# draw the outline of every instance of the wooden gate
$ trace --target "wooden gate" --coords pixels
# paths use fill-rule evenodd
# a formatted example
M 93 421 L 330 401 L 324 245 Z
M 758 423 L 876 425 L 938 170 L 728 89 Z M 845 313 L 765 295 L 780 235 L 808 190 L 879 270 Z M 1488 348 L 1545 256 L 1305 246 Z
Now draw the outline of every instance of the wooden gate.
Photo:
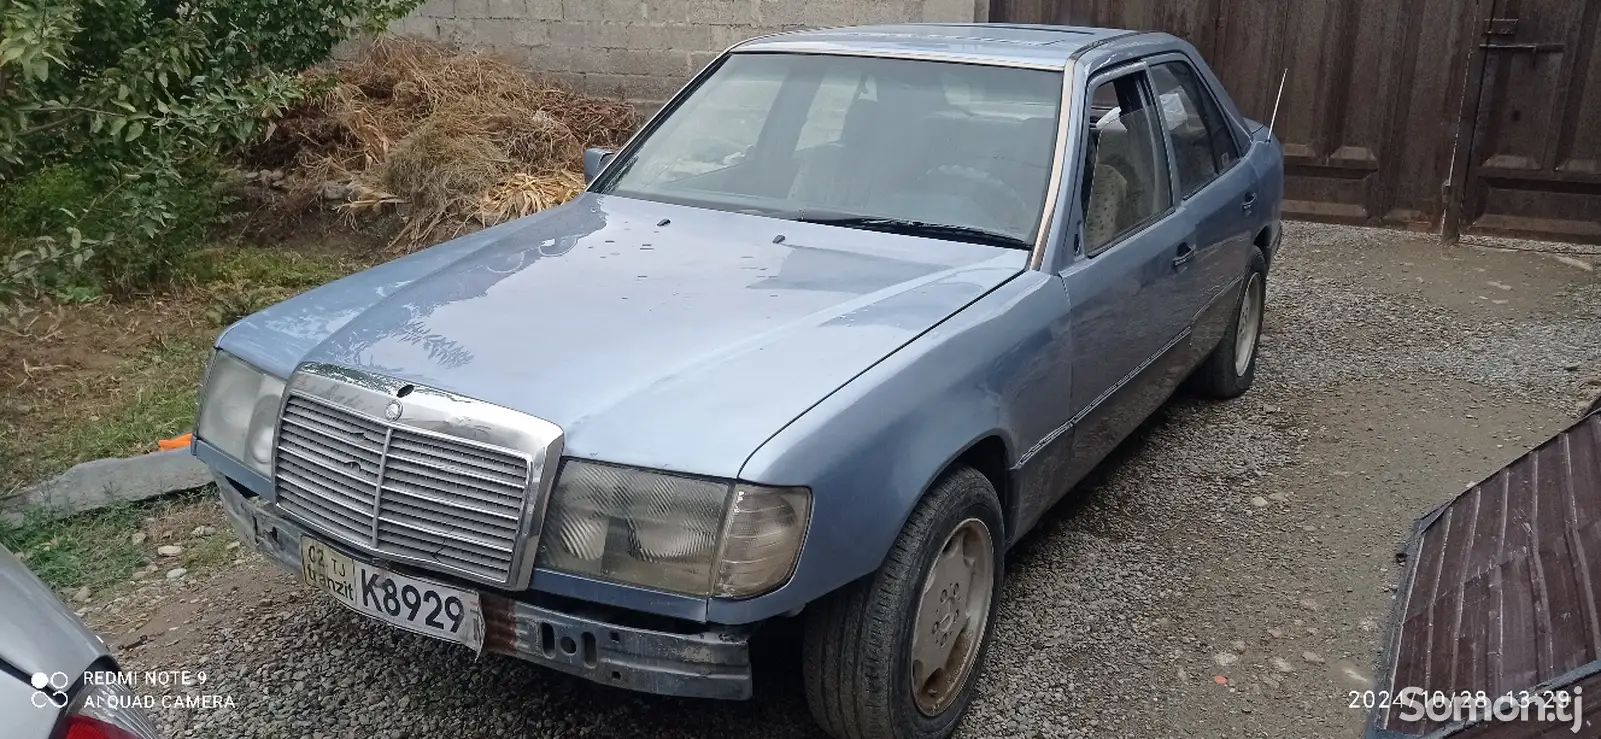
M 1479 34 L 1474 40 L 1460 132 L 1465 145 L 1452 179 L 1462 190 L 1444 224 L 1447 237 L 1454 237 L 1459 230 L 1548 236 L 1578 241 L 1601 242 L 1601 48 L 1597 25 L 1601 2 L 1580 0 L 1480 0 Z
M 1601 213 L 1601 131 L 1593 122 L 1601 119 L 1601 56 L 1595 24 L 1599 0 L 991 0 L 991 20 L 1163 30 L 1189 40 L 1207 58 L 1245 115 L 1264 122 L 1270 117 L 1281 74 L 1289 73 L 1276 127 L 1286 154 L 1286 212 L 1293 217 L 1452 232 L 1456 226 L 1573 238 L 1597 229 L 1595 213 Z M 1561 51 L 1543 44 L 1537 53 L 1480 47 L 1488 37 L 1495 43 L 1562 43 Z M 1514 34 L 1485 36 L 1489 19 L 1515 16 L 1523 8 L 1516 24 L 1497 23 Z M 1475 158 L 1455 145 L 1472 140 Z

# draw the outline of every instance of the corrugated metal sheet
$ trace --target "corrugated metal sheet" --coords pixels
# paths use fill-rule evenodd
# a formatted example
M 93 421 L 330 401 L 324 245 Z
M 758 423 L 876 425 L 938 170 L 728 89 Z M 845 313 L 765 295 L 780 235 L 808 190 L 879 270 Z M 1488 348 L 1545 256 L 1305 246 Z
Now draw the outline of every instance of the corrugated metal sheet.
M 1392 696 L 1407 688 L 1454 693 L 1481 691 L 1491 696 L 1563 686 L 1594 685 L 1591 725 L 1580 736 L 1601 736 L 1601 620 L 1597 597 L 1601 592 L 1601 414 L 1591 414 L 1419 521 L 1408 551 L 1409 568 L 1398 597 L 1385 674 L 1377 689 Z M 1569 726 L 1556 730 L 1549 723 L 1484 723 L 1464 731 L 1460 724 L 1406 720 L 1399 707 L 1374 711 L 1369 737 L 1447 736 L 1499 738 L 1554 735 L 1574 736 Z

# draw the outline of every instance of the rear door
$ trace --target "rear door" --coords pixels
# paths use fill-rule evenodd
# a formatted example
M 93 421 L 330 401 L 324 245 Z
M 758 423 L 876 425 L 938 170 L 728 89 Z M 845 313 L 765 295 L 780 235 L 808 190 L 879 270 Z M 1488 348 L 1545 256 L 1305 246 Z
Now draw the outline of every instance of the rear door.
M 1202 76 L 1184 54 L 1166 54 L 1149 59 L 1150 79 L 1158 99 L 1175 175 L 1174 185 L 1179 197 L 1179 217 L 1195 225 L 1194 251 L 1187 263 L 1180 267 L 1178 278 L 1184 285 L 1174 309 L 1188 312 L 1194 333 L 1189 362 L 1197 362 L 1216 345 L 1234 316 L 1240 282 L 1246 271 L 1259 209 L 1269 208 L 1255 189 L 1256 175 L 1243 160 L 1239 132 L 1224 114 Z
M 1071 325 L 1074 347 L 1071 404 L 1076 410 L 1071 458 L 1064 481 L 1075 482 L 1163 402 L 1181 378 L 1182 369 L 1174 361 L 1182 356 L 1189 331 L 1189 316 L 1174 308 L 1183 300 L 1178 268 L 1193 245 L 1190 225 L 1177 216 L 1160 117 L 1143 62 L 1097 76 L 1090 84 L 1089 134 L 1077 160 L 1084 168 L 1079 204 L 1077 252 L 1061 275 L 1072 305 Z

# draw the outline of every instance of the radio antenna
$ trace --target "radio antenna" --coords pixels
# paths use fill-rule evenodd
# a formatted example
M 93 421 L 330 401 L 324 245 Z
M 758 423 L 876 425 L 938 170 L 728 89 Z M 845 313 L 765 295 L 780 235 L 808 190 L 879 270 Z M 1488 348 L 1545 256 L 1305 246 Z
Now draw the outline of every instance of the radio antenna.
M 1270 137 L 1272 135 L 1281 102 L 1284 89 L 1287 78 L 1288 69 L 1286 67 L 1283 72 L 1274 105 L 1272 114 L 1268 128 Z

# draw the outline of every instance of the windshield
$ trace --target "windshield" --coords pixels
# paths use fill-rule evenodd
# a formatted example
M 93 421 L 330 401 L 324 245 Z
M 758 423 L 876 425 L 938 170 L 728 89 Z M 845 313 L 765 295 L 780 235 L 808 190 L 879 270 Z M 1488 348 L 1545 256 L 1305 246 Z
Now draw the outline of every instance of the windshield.
M 967 64 L 869 57 L 750 53 L 733 55 L 595 187 L 598 192 L 719 209 L 880 230 L 897 223 L 920 235 L 1022 246 L 1032 245 L 1040 221 L 1054 147 L 1062 80 L 1060 72 Z

